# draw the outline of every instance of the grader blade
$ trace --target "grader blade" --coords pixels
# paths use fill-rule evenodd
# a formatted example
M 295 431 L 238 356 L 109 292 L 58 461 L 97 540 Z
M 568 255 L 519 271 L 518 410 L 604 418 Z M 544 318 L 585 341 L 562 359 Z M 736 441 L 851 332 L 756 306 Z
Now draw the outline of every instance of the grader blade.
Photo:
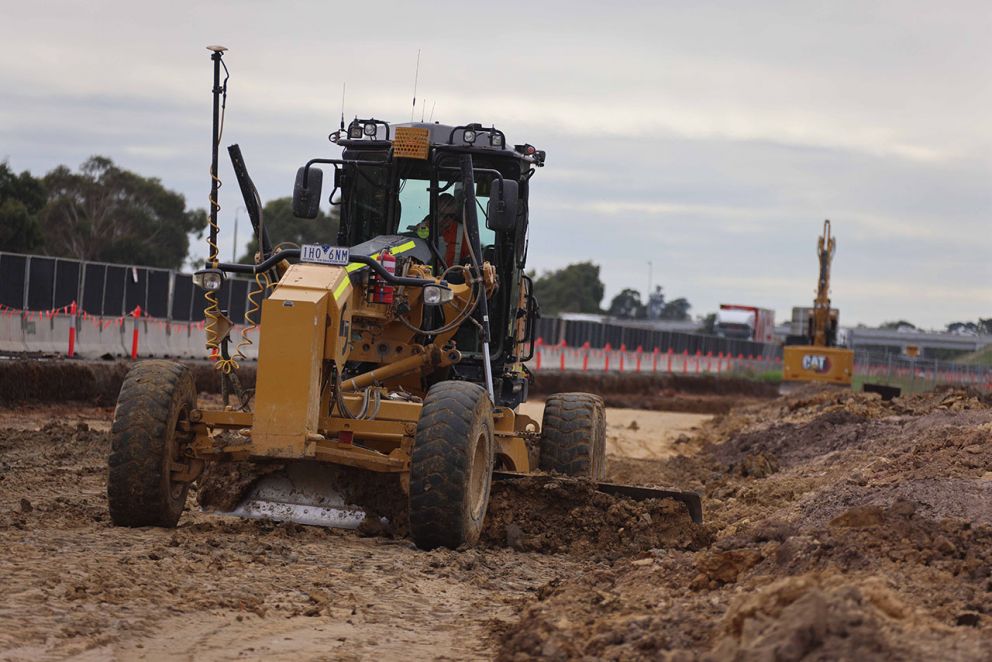
M 614 496 L 620 496 L 637 500 L 660 499 L 671 499 L 681 502 L 686 508 L 690 517 L 694 523 L 701 524 L 703 520 L 701 497 L 695 492 L 666 490 L 657 488 L 601 482 L 594 482 L 597 490 Z M 502 471 L 493 471 L 493 480 L 501 480 L 528 479 L 548 482 L 576 480 L 560 476 L 528 474 Z
M 292 522 L 300 524 L 335 528 L 354 529 L 360 526 L 366 517 L 366 512 L 360 507 L 349 503 L 334 484 L 333 477 L 327 468 L 316 463 L 297 463 L 288 465 L 284 470 L 265 475 L 258 480 L 236 508 L 224 514 L 248 518 Z

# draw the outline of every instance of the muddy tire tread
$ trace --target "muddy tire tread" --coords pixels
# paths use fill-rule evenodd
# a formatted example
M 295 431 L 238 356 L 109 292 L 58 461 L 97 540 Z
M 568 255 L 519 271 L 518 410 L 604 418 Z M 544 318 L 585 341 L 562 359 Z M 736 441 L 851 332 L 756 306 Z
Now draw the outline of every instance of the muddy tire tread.
M 436 384 L 430 388 L 419 419 L 411 460 L 410 483 L 410 527 L 413 540 L 421 549 L 433 549 L 439 547 L 457 548 L 465 543 L 474 543 L 479 533 L 466 531 L 462 523 L 470 471 L 470 458 L 466 452 L 465 440 L 469 438 L 478 417 L 491 407 L 485 389 L 471 382 L 445 381 Z
M 176 527 L 187 493 L 183 490 L 181 502 L 162 490 L 164 462 L 178 409 L 184 401 L 192 408 L 195 404 L 195 389 L 191 372 L 186 366 L 168 361 L 141 361 L 131 369 L 123 382 L 111 430 L 111 452 L 109 457 L 108 497 L 111 519 L 115 525 L 134 527 L 147 526 Z
M 602 479 L 605 468 L 602 458 L 597 467 L 599 475 L 593 475 L 593 434 L 599 435 L 605 445 L 605 414 L 603 401 L 600 397 L 589 393 L 571 392 L 552 395 L 546 399 L 540 442 L 540 469 L 570 476 L 588 477 L 597 480 Z

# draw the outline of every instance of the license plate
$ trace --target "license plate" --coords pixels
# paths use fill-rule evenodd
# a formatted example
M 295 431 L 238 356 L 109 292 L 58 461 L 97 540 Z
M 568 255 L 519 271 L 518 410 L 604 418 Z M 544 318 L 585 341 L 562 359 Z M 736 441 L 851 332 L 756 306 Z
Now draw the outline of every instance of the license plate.
M 300 258 L 302 262 L 306 262 L 340 266 L 344 266 L 348 264 L 350 260 L 350 249 L 346 247 L 341 247 L 324 244 L 306 244 L 301 247 Z

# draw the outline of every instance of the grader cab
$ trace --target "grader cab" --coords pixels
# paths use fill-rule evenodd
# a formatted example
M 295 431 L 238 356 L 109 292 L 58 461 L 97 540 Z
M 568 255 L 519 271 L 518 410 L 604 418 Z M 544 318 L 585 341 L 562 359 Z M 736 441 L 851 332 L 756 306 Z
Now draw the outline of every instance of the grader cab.
M 184 508 L 189 487 L 212 462 L 278 463 L 284 468 L 261 479 L 233 514 L 336 526 L 356 526 L 366 511 L 338 488 L 339 469 L 395 478 L 392 489 L 406 496 L 410 535 L 420 548 L 471 546 L 480 536 L 493 477 L 509 479 L 541 470 L 602 481 L 605 469 L 605 417 L 602 399 L 589 393 L 563 393 L 548 397 L 541 423 L 517 411 L 527 397 L 530 377 L 525 364 L 533 353 L 537 304 L 526 272 L 529 182 L 546 155 L 529 144 L 509 145 L 503 132 L 493 127 L 415 123 L 394 126 L 377 119 L 356 120 L 330 137 L 343 150 L 339 158 L 313 158 L 298 170 L 294 192 L 294 215 L 316 218 L 326 170 L 334 176 L 329 201 L 341 210 L 337 244 L 274 249 L 267 235 L 255 191 L 236 145 L 229 149 L 261 252 L 252 265 L 218 263 L 212 237 L 211 267 L 195 275 L 209 298 L 230 274 L 247 274 L 271 290 L 262 304 L 254 393 L 242 388 L 230 350 L 229 320 L 208 305 L 207 342 L 239 403 L 219 410 L 199 406 L 190 371 L 180 364 L 157 360 L 136 364 L 124 381 L 115 415 L 108 493 L 113 523 L 128 526 L 175 526 Z M 699 495 L 598 483 L 601 489 L 638 498 L 675 498 L 684 503 L 695 521 L 702 520 Z M 215 51 L 215 91 L 221 53 Z

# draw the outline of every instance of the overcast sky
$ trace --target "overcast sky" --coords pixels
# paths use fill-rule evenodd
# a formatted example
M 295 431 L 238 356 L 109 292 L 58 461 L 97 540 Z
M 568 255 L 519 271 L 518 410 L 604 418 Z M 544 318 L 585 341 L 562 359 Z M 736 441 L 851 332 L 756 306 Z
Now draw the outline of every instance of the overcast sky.
M 183 193 L 190 205 L 205 207 L 209 190 L 210 64 L 206 44 L 224 44 L 231 73 L 224 144 L 239 142 L 263 200 L 291 194 L 295 169 L 310 157 L 338 155 L 325 136 L 339 123 L 342 83 L 347 82 L 346 114 L 409 121 L 417 50 L 422 50 L 416 112 L 453 125 L 477 121 L 503 128 L 511 142 L 529 142 L 548 151 L 547 166 L 532 179 L 530 265 L 540 272 L 585 259 L 601 264 L 608 300 L 624 286 L 646 291 L 651 261 L 654 281 L 671 297 L 686 296 L 700 315 L 728 302 L 774 308 L 781 323 L 795 305 L 811 305 L 816 279 L 815 243 L 825 217 L 832 219 L 838 244 L 831 294 L 845 326 L 903 318 L 927 327 L 992 315 L 992 2 L 533 2 L 167 2 L 0 2 L 0 159 L 39 175 L 61 163 L 75 166 L 97 153 Z M 239 192 L 227 158 L 222 161 L 222 255 L 230 255 Z M 243 211 L 239 243 L 247 243 L 247 224 Z

